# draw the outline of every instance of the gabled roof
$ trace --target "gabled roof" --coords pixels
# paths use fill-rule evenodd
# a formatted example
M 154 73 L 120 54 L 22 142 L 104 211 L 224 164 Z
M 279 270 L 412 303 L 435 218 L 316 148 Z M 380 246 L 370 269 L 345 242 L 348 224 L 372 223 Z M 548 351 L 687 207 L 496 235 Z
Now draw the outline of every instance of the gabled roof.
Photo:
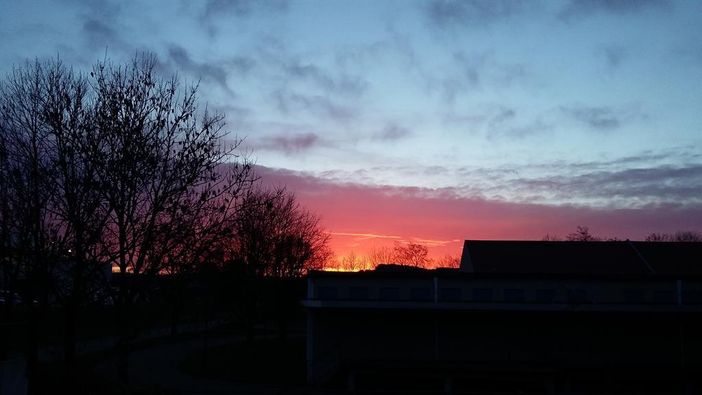
M 702 274 L 702 243 L 633 242 L 627 241 L 597 242 L 539 241 L 467 240 L 464 244 L 460 270 L 464 272 L 484 273 L 520 274 L 616 275 L 655 275 L 659 274 L 674 275 Z

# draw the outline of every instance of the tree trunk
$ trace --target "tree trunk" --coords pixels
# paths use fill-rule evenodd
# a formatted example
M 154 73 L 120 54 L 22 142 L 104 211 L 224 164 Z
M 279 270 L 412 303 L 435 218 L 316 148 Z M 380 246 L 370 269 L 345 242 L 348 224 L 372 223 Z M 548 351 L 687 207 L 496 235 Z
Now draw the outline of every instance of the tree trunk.
M 77 306 L 72 297 L 70 299 L 65 307 L 64 340 L 64 360 L 67 368 L 70 370 L 75 362 L 76 336 L 76 332 Z

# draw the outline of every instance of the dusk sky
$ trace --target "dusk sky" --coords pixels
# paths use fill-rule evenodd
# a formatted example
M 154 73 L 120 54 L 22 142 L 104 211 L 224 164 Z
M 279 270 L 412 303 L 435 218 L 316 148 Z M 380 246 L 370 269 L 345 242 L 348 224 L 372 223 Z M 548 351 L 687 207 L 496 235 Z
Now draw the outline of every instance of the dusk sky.
M 157 54 L 163 75 L 177 72 L 183 81 L 200 82 L 201 100 L 225 114 L 229 131 L 242 139 L 264 183 L 288 186 L 306 207 L 320 215 L 338 255 L 396 242 L 416 241 L 429 245 L 434 256 L 459 255 L 463 239 L 541 239 L 546 233 L 564 235 L 584 224 L 599 236 L 638 239 L 653 231 L 702 230 L 702 1 L 610 0 L 572 1 L 282 1 L 28 1 L 0 0 L 0 72 L 4 74 L 27 59 L 57 57 L 83 71 L 105 56 L 119 63 L 144 50 Z

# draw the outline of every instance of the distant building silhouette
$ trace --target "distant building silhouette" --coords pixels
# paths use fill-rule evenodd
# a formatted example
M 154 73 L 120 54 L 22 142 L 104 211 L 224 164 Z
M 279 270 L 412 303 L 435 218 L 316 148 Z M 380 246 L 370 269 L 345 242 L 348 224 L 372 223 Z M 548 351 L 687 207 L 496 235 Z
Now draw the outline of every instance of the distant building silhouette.
M 604 242 L 465 241 L 460 269 L 408 270 L 393 269 L 353 273 L 315 272 L 309 275 L 307 300 L 308 316 L 308 378 L 312 383 L 344 379 L 350 387 L 362 389 L 404 388 L 465 392 L 495 391 L 537 393 L 595 392 L 692 393 L 701 389 L 702 348 L 702 243 Z

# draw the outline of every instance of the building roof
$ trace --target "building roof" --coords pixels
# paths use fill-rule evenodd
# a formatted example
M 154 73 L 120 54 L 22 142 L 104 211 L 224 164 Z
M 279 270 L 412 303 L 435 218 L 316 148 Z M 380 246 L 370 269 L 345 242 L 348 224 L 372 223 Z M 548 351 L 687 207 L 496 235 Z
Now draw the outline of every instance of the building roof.
M 702 274 L 702 243 L 682 242 L 642 242 L 620 241 L 603 242 L 555 241 L 541 241 L 467 240 L 464 244 L 460 270 L 467 273 L 526 274 L 605 275 L 697 275 Z

